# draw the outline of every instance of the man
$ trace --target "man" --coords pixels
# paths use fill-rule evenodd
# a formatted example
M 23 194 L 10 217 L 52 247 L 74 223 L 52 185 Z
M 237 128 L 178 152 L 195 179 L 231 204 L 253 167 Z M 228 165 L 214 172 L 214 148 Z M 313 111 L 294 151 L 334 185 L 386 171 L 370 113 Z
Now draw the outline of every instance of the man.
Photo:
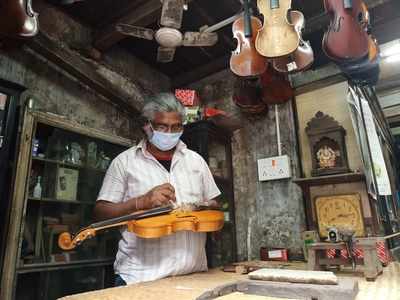
M 135 211 L 153 208 L 175 202 L 178 206 L 185 203 L 208 205 L 215 205 L 215 199 L 220 193 L 206 163 L 200 155 L 188 149 L 184 143 L 179 140 L 182 134 L 185 115 L 184 106 L 171 94 L 162 93 L 154 97 L 144 106 L 142 114 L 147 120 L 143 128 L 146 136 L 137 146 L 133 147 L 122 153 L 113 160 L 106 174 L 94 211 L 96 219 L 102 220 L 129 214 Z M 207 264 L 205 250 L 206 233 L 198 233 L 183 231 L 164 237 L 155 239 L 143 239 L 123 229 L 114 267 L 116 278 L 115 286 L 154 280 L 173 275 L 178 275 L 207 270 Z

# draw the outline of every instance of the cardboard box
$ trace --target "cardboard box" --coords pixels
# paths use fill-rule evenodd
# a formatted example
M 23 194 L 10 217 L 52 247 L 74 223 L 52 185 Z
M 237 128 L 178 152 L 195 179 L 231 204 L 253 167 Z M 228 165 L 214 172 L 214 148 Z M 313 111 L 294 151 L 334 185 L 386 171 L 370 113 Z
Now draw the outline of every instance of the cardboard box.
M 59 167 L 57 173 L 56 194 L 56 198 L 60 200 L 76 201 L 79 171 L 75 169 Z
M 185 106 L 199 106 L 200 102 L 200 100 L 196 91 L 195 90 L 185 89 L 176 89 L 175 91 L 175 95 L 178 100 Z
M 260 259 L 262 260 L 283 261 L 288 261 L 288 250 L 285 248 L 271 248 L 261 247 L 260 250 Z

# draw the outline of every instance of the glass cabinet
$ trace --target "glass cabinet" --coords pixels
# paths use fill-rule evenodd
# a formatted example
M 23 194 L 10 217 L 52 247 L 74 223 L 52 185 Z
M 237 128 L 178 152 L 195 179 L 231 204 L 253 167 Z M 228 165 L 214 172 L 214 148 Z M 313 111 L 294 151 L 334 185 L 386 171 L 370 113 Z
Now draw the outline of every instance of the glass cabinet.
M 209 166 L 210 170 L 221 193 L 218 199 L 224 214 L 224 226 L 221 231 L 209 234 L 207 240 L 207 255 L 209 267 L 214 267 L 226 265 L 236 261 L 236 241 L 234 207 L 231 144 L 231 132 L 223 129 L 208 121 L 200 121 L 186 125 L 182 139 L 187 144 L 188 148 L 198 153 L 205 159 Z
M 14 192 L 13 207 L 22 207 L 22 214 L 18 216 L 11 226 L 18 235 L 14 245 L 8 244 L 8 249 L 15 249 L 14 271 L 11 264 L 4 270 L 12 275 L 13 299 L 52 300 L 65 295 L 107 287 L 112 283 L 113 272 L 112 267 L 119 237 L 118 229 L 100 233 L 71 251 L 64 251 L 58 247 L 58 236 L 63 232 L 75 233 L 80 229 L 94 222 L 92 216 L 94 205 L 106 171 L 112 159 L 134 143 L 129 140 L 116 137 L 66 121 L 60 117 L 36 112 L 27 112 L 25 117 L 17 175 Z

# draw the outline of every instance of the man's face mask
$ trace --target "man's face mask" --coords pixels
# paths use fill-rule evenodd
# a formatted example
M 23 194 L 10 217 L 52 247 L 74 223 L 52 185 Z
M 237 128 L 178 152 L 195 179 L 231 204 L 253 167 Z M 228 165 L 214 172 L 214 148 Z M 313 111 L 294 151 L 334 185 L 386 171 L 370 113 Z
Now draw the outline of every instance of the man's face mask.
M 151 143 L 157 148 L 162 151 L 168 151 L 174 148 L 178 143 L 183 131 L 178 132 L 174 133 L 171 133 L 159 131 L 155 130 L 150 124 L 151 130 L 152 132 L 147 134 L 149 142 Z

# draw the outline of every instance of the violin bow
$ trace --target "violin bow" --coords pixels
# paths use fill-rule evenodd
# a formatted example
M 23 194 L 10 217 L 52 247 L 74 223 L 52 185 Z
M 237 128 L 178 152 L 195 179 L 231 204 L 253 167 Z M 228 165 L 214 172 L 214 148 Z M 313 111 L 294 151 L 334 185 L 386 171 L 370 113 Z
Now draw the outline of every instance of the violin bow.
M 74 235 L 72 235 L 68 232 L 64 232 L 59 235 L 58 242 L 59 247 L 64 250 L 71 250 L 73 249 L 87 239 L 94 237 L 98 231 L 114 227 L 123 226 L 127 224 L 130 221 L 142 219 L 149 217 L 165 214 L 171 212 L 173 209 L 171 205 L 155 208 L 144 211 L 136 212 L 131 214 L 94 223 L 85 228 L 84 228 Z

